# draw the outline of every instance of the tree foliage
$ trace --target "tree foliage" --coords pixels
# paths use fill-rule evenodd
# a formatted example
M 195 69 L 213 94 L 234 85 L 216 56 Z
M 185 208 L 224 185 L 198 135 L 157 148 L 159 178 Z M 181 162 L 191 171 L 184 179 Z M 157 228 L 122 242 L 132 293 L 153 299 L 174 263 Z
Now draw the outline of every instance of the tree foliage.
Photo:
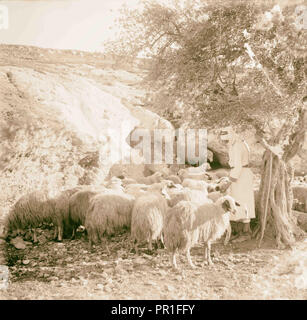
M 306 57 L 303 52 L 306 47 L 306 31 L 298 26 L 296 9 L 297 4 L 285 6 L 281 9 L 271 2 L 233 1 L 214 1 L 190 0 L 182 1 L 178 0 L 170 1 L 168 5 L 153 1 L 147 0 L 141 2 L 140 10 L 131 10 L 127 7 L 123 8 L 122 13 L 117 25 L 120 37 L 108 46 L 118 54 L 128 56 L 136 56 L 141 53 L 151 59 L 151 66 L 146 79 L 148 86 L 148 103 L 153 108 L 169 118 L 180 119 L 196 126 L 204 126 L 208 127 L 231 124 L 245 125 L 253 123 L 271 136 L 272 120 L 277 128 L 284 120 L 296 121 L 295 112 L 301 105 L 301 99 L 304 95 L 306 76 Z M 247 54 L 249 47 L 252 51 L 251 55 Z

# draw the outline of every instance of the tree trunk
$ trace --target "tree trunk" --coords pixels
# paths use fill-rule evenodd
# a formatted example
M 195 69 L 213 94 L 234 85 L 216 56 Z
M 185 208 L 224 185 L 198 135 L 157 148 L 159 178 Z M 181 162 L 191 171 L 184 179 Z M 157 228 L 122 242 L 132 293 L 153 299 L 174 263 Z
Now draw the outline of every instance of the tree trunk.
M 264 152 L 263 158 L 262 173 L 260 186 L 258 196 L 256 200 L 257 206 L 257 215 L 260 223 L 254 234 L 259 238 L 259 247 L 266 231 L 266 235 L 274 235 L 278 248 L 282 248 L 286 245 L 291 247 L 294 242 L 296 237 L 302 236 L 304 233 L 297 225 L 296 219 L 292 212 L 293 196 L 291 186 L 294 171 L 289 162 L 294 155 L 301 149 L 305 137 L 306 127 L 306 118 L 307 114 L 306 109 L 303 109 L 296 124 L 296 130 L 289 138 L 289 143 L 285 150 L 284 155 L 280 158 L 274 154 L 268 149 Z
M 278 248 L 284 248 L 283 244 L 290 246 L 295 242 L 295 237 L 302 235 L 302 230 L 297 225 L 296 219 L 292 213 L 292 208 L 293 198 L 290 185 L 293 177 L 293 171 L 291 167 L 286 165 L 284 161 L 280 159 L 267 149 L 264 154 L 262 173 L 260 187 L 257 200 L 258 204 L 258 215 L 260 226 L 258 235 L 260 245 L 265 231 L 276 238 Z

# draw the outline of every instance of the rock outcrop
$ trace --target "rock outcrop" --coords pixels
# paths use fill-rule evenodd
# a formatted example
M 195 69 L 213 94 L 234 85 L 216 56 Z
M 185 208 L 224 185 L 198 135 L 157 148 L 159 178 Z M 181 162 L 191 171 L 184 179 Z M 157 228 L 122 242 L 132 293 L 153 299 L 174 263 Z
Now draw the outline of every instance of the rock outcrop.
M 72 73 L 48 72 L 26 67 L 0 66 L 1 137 L 0 164 L 2 172 L 1 181 L 1 190 L 5 190 L 5 194 L 10 194 L 12 199 L 25 192 L 45 186 L 56 192 L 65 187 L 69 187 L 79 184 L 100 184 L 108 173 L 112 165 L 124 157 L 128 158 L 132 149 L 125 141 L 130 132 L 139 124 L 139 120 L 114 96 L 101 90 L 93 80 Z

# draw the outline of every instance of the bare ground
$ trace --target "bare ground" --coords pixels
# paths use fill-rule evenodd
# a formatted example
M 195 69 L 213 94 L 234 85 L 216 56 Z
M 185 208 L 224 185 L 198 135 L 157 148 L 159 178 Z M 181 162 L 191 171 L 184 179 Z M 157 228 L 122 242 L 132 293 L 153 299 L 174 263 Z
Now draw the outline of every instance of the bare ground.
M 180 257 L 179 261 L 180 272 L 172 269 L 167 251 L 160 249 L 151 253 L 144 247 L 137 256 L 130 248 L 127 233 L 122 235 L 109 239 L 108 246 L 110 254 L 102 244 L 90 250 L 87 243 L 82 237 L 76 240 L 66 240 L 62 243 L 50 242 L 38 245 L 30 245 L 24 250 L 18 250 L 7 244 L 6 257 L 10 272 L 10 284 L 7 290 L 0 291 L 0 299 L 16 299 L 133 299 L 250 299 L 307 299 L 307 239 L 296 243 L 292 249 L 280 250 L 275 249 L 272 241 L 267 238 L 261 249 L 257 248 L 254 240 L 238 244 L 230 244 L 226 247 L 219 243 L 213 246 L 214 258 L 214 267 L 202 266 L 203 250 L 200 245 L 192 250 L 192 258 L 196 263 L 198 267 L 194 270 L 189 267 L 184 256 Z

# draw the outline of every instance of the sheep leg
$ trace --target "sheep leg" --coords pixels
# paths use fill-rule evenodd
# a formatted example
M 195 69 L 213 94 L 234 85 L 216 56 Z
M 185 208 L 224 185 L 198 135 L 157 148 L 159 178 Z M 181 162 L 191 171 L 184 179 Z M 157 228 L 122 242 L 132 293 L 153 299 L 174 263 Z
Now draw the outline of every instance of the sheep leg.
M 178 268 L 176 260 L 176 251 L 174 251 L 171 258 L 171 263 L 173 267 L 173 268 L 177 270 Z
M 193 264 L 190 253 L 190 248 L 188 248 L 186 252 L 186 256 L 189 264 L 193 269 L 197 267 Z
M 71 239 L 71 240 L 75 239 L 75 228 L 73 228 Z
M 226 246 L 228 243 L 230 239 L 232 230 L 231 228 L 231 224 L 229 222 L 228 228 L 227 226 L 226 234 L 224 242 L 224 246 Z
M 57 234 L 56 235 L 55 239 L 58 239 L 58 241 L 62 241 L 63 239 L 63 235 L 64 229 L 62 224 L 61 226 L 60 222 L 56 228 L 55 229 L 55 233 L 53 234 Z
M 139 253 L 138 245 L 137 240 L 134 240 L 134 246 L 133 244 L 135 253 L 137 256 Z
M 165 248 L 164 239 L 163 238 L 163 234 L 161 233 L 160 239 L 162 244 L 162 248 Z
M 36 229 L 33 229 L 33 242 L 36 243 L 38 242 L 36 233 Z
M 211 244 L 209 240 L 207 243 L 205 243 L 204 261 L 206 263 L 209 265 L 213 265 L 213 263 L 211 259 Z
M 149 242 L 148 248 L 151 252 L 153 250 L 152 247 L 152 239 L 151 238 L 148 240 Z
M 58 228 L 56 227 L 54 231 L 54 234 L 53 239 L 56 240 L 58 236 Z
M 104 239 L 104 243 L 106 250 L 109 256 L 111 253 L 109 249 L 107 242 L 107 239 Z
M 204 258 L 204 262 L 206 263 L 207 262 L 208 264 L 208 250 L 207 243 L 205 243 Z
M 211 259 L 211 243 L 209 240 L 207 243 L 207 260 L 209 265 L 213 265 L 213 263 Z

